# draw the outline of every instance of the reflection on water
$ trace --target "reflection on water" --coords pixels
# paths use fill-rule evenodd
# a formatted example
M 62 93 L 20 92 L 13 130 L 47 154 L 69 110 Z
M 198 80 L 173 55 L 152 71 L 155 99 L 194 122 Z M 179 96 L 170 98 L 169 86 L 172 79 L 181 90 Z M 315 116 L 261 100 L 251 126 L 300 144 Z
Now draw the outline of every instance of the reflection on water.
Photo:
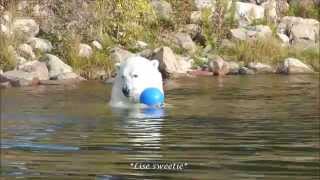
M 1 155 L 2 165 L 1 174 L 4 179 L 18 178 L 43 179 L 50 177 L 77 179 L 81 178 L 86 179 L 319 179 L 319 124 L 319 76 L 262 76 L 237 76 L 217 78 L 181 79 L 170 83 L 166 92 L 166 106 L 162 109 L 112 109 L 106 104 L 112 87 L 89 81 L 76 86 L 67 87 L 55 86 L 18 88 L 1 90 Z M 129 165 L 133 162 L 187 162 L 188 166 L 181 172 L 142 170 L 135 170 Z

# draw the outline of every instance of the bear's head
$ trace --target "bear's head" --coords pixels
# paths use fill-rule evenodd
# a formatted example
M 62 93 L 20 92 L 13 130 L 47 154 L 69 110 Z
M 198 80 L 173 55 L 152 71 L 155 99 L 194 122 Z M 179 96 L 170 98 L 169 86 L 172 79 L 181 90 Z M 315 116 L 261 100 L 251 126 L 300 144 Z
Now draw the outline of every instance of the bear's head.
M 119 92 L 113 95 L 118 96 L 122 96 L 117 100 L 121 100 L 125 99 L 124 101 L 135 103 L 139 103 L 140 95 L 144 89 L 151 87 L 157 88 L 163 92 L 163 83 L 161 74 L 158 69 L 159 65 L 158 60 L 149 60 L 142 57 L 137 56 L 135 57 L 131 57 L 122 63 L 117 65 L 117 69 L 118 69 L 113 91 L 117 91 Z M 117 96 L 112 98 L 117 99 Z M 119 93 L 120 90 L 120 95 Z

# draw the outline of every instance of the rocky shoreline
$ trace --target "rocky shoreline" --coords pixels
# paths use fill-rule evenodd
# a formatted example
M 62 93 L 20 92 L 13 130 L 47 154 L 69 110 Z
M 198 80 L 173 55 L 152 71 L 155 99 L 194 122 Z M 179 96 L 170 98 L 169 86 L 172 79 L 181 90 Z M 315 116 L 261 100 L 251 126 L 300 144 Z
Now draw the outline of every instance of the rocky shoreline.
M 87 59 L 91 58 L 95 52 L 102 52 L 108 49 L 113 64 L 124 61 L 129 57 L 134 56 L 142 56 L 151 60 L 156 59 L 160 61 L 160 71 L 165 79 L 191 75 L 194 76 L 211 76 L 269 74 L 308 74 L 317 72 L 309 65 L 294 57 L 288 57 L 280 60 L 275 64 L 262 63 L 259 59 L 249 62 L 244 62 L 236 60 L 225 59 L 219 54 L 205 53 L 212 50 L 209 44 L 204 43 L 204 47 L 201 53 L 201 65 L 197 64 L 195 59 L 199 44 L 203 44 L 203 40 L 205 35 L 202 29 L 204 9 L 210 9 L 215 13 L 218 6 L 206 0 L 195 0 L 196 10 L 192 11 L 190 17 L 190 22 L 178 30 L 165 35 L 164 39 L 169 43 L 161 45 L 156 48 L 152 48 L 147 42 L 137 40 L 134 47 L 140 51 L 133 52 L 118 44 L 113 47 L 104 47 L 103 43 L 97 39 L 87 43 L 79 42 L 76 53 L 77 57 Z M 56 44 L 40 36 L 39 35 L 43 28 L 44 24 L 37 22 L 37 18 L 43 16 L 47 17 L 49 12 L 42 8 L 40 4 L 36 4 L 31 8 L 33 11 L 33 16 L 13 17 L 11 12 L 1 6 L 0 30 L 2 38 L 9 38 L 13 36 L 20 36 L 19 44 L 8 45 L 7 50 L 14 55 L 15 67 L 9 70 L 0 70 L 0 88 L 42 85 L 55 85 L 62 84 L 66 85 L 87 80 L 72 67 L 66 63 L 66 60 L 60 58 L 54 54 L 55 47 L 51 44 Z M 235 2 L 235 18 L 238 22 L 238 27 L 229 30 L 229 39 L 223 39 L 222 45 L 227 46 L 235 46 L 235 41 L 253 41 L 263 40 L 267 41 L 274 36 L 276 37 L 283 47 L 304 49 L 311 48 L 319 49 L 319 21 L 315 19 L 287 16 L 280 17 L 279 11 L 279 5 L 283 8 L 288 8 L 289 4 L 285 1 L 268 0 L 262 3 L 240 2 Z M 169 18 L 172 13 L 172 5 L 164 0 L 153 0 L 151 4 L 156 12 L 158 16 L 165 16 L 162 18 Z M 95 78 L 105 81 L 112 77 L 111 72 L 107 72 L 103 69 L 99 69 L 92 72 Z M 253 21 L 266 18 L 276 22 L 276 26 L 275 30 L 271 29 L 268 25 L 259 24 L 255 25 Z M 22 1 L 27 4 L 17 3 L 18 10 L 22 6 L 29 6 L 28 2 Z M 174 51 L 175 47 L 184 53 L 179 54 Z M 167 44 L 173 45 L 170 48 Z M 231 7 L 228 4 L 227 9 Z

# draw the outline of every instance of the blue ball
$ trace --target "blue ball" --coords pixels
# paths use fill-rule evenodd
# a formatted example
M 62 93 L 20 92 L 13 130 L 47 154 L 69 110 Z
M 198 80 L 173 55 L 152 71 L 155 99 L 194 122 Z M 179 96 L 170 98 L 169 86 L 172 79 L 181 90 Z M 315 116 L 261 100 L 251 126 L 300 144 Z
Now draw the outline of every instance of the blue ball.
M 146 105 L 150 106 L 159 105 L 163 103 L 164 101 L 164 94 L 157 88 L 147 88 L 141 93 L 140 98 L 140 103 L 146 104 Z

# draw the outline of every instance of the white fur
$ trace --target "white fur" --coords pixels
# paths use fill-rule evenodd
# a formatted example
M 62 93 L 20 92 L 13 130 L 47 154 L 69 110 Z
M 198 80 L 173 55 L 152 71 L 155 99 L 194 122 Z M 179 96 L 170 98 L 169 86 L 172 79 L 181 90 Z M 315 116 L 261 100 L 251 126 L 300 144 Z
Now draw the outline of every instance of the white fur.
M 116 107 L 125 107 L 140 106 L 139 101 L 140 95 L 144 89 L 151 87 L 157 88 L 163 92 L 163 83 L 161 74 L 158 69 L 159 63 L 156 59 L 151 61 L 145 58 L 138 56 L 128 58 L 118 66 L 117 76 L 116 77 L 113 85 L 110 103 L 111 106 Z M 130 94 L 128 98 L 122 93 L 122 88 L 126 86 L 130 90 Z M 133 76 L 137 75 L 137 77 Z

